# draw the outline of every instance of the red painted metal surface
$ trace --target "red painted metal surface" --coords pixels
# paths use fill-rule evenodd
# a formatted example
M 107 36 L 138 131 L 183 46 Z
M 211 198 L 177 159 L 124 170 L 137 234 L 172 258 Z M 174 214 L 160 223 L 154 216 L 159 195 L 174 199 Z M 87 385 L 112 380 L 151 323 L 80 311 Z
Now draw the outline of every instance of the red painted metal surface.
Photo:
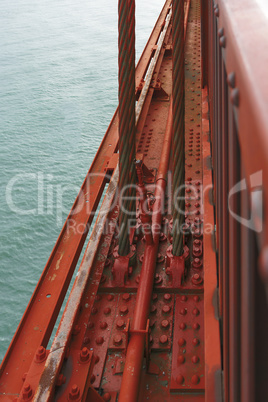
M 118 111 L 114 116 L 20 324 L 0 368 L 0 401 L 38 401 L 65 400 L 98 401 L 176 401 L 265 401 L 268 390 L 266 370 L 268 356 L 267 291 L 267 226 L 262 218 L 261 209 L 268 213 L 267 191 L 261 192 L 267 180 L 267 113 L 268 95 L 266 75 L 267 54 L 251 43 L 260 43 L 268 49 L 267 30 L 264 26 L 265 19 L 256 4 L 249 0 L 243 3 L 243 13 L 231 0 L 207 1 L 192 0 L 184 2 L 185 102 L 185 207 L 184 255 L 173 258 L 172 181 L 170 176 L 173 134 L 172 93 L 172 29 L 170 20 L 172 0 L 167 0 L 136 68 L 136 168 L 138 178 L 136 224 L 129 235 L 131 250 L 130 255 L 118 258 L 118 222 L 120 207 L 117 190 L 119 177 L 118 160 Z M 109 185 L 51 348 L 46 350 L 48 341 L 104 187 L 109 181 Z M 232 194 L 234 186 L 241 180 L 243 191 Z M 261 170 L 263 182 L 255 176 Z M 83 225 L 83 230 L 73 230 Z M 239 220 L 234 213 L 245 219 Z

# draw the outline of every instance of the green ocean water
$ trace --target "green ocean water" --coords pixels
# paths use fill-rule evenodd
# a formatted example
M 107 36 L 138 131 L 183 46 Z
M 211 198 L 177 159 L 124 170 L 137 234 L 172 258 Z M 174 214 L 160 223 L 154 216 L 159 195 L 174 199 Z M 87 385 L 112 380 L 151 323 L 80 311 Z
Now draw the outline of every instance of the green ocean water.
M 78 2 L 71 0 L 3 0 L 0 5 L 0 214 L 0 362 L 3 357 L 49 256 L 72 204 L 92 161 L 117 105 L 117 0 L 82 0 Z M 141 53 L 165 0 L 136 0 L 136 29 L 137 59 Z

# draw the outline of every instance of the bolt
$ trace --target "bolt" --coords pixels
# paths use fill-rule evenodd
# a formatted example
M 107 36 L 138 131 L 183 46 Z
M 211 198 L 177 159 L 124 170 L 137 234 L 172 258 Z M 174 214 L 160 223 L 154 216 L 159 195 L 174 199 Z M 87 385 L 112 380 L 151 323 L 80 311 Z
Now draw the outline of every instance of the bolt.
M 239 90 L 238 88 L 234 88 L 232 91 L 230 99 L 232 104 L 237 107 L 239 106 Z
M 192 376 L 191 380 L 192 384 L 196 385 L 197 384 L 198 384 L 200 380 L 199 376 L 195 374 L 195 375 Z
M 194 247 L 193 248 L 193 256 L 196 258 L 198 258 L 202 256 L 202 248 Z M 194 264 L 193 265 L 194 267 Z M 201 265 L 202 267 L 202 264 Z
M 113 339 L 113 341 L 114 345 L 118 346 L 122 344 L 122 336 L 120 335 L 115 335 Z
M 160 335 L 159 342 L 162 344 L 166 344 L 168 341 L 168 337 L 166 335 L 162 335 L 161 337 Z
M 66 378 L 61 372 L 58 377 L 56 383 L 57 386 L 63 386 L 61 385 L 65 384 L 66 380 Z
M 99 336 L 96 340 L 96 344 L 100 345 L 103 344 L 104 340 L 104 338 L 100 336 L 100 338 Z
M 202 263 L 200 259 L 201 258 L 194 258 L 193 262 L 192 263 L 192 267 L 196 269 L 198 269 L 202 268 Z
M 193 364 L 197 364 L 199 361 L 199 357 L 195 355 L 192 357 L 192 362 Z
M 29 383 L 26 383 L 23 388 L 22 393 L 22 399 L 26 401 L 31 399 L 33 395 L 33 391 Z
M 104 309 L 104 314 L 107 315 L 109 315 L 111 312 L 111 308 L 107 307 Z
M 192 342 L 194 346 L 198 346 L 200 342 L 198 338 L 194 338 Z
M 39 363 L 43 362 L 46 358 L 46 349 L 42 346 L 40 346 L 37 350 L 35 357 L 35 361 Z
M 199 274 L 194 274 L 192 278 L 192 282 L 194 285 L 198 285 L 197 286 L 202 284 L 203 280 Z
M 165 315 L 166 314 L 170 313 L 171 309 L 171 307 L 167 305 L 164 305 L 162 309 L 162 311 Z
M 181 324 L 180 322 L 180 329 L 185 330 L 186 329 L 186 325 L 183 321 Z
M 187 341 L 183 338 L 180 338 L 178 341 L 179 346 L 184 346 L 186 342 Z
M 200 311 L 196 308 L 194 308 L 192 312 L 194 316 L 195 314 L 197 317 L 200 313 Z
M 130 294 L 126 293 L 124 295 L 123 293 L 122 299 L 127 302 L 128 301 L 130 300 L 131 296 Z
M 179 355 L 178 358 L 178 362 L 179 364 L 183 364 L 185 361 L 185 357 L 183 355 Z
M 118 319 L 116 324 L 117 328 L 122 329 L 123 328 L 125 324 L 124 320 L 120 319 Z
M 107 294 L 107 299 L 108 301 L 112 301 L 114 299 L 114 295 L 110 295 L 112 294 L 108 295 Z
M 197 294 L 196 296 L 193 297 L 195 298 L 193 298 L 195 302 L 199 302 L 200 298 Z
M 200 326 L 198 323 L 194 323 L 193 325 L 193 329 L 196 330 L 197 330 L 201 327 Z
M 80 361 L 84 363 L 88 361 L 89 359 L 89 351 L 87 347 L 84 347 L 80 352 Z
M 184 295 L 182 296 L 181 297 L 181 301 L 186 302 L 187 301 L 187 297 L 188 296 Z
M 71 400 L 75 400 L 79 399 L 80 394 L 80 390 L 78 386 L 75 384 L 71 387 L 71 391 L 69 393 L 69 399 Z
M 105 402 L 109 402 L 111 400 L 111 396 L 110 393 L 105 393 L 103 396 L 103 398 Z
M 119 310 L 121 314 L 126 315 L 128 312 L 129 311 L 127 306 L 121 306 Z
M 170 301 L 172 297 L 170 294 L 165 294 L 164 297 L 165 302 L 166 301 Z
M 178 384 L 182 384 L 184 382 L 184 378 L 182 374 L 180 374 L 176 377 L 176 381 Z
M 169 328 L 170 324 L 168 320 L 162 320 L 161 324 L 162 328 L 167 329 Z

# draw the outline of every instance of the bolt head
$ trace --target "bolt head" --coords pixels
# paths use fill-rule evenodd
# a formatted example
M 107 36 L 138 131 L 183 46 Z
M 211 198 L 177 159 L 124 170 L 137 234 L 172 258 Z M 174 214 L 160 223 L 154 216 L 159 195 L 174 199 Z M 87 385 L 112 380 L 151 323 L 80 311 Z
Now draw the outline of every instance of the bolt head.
M 122 341 L 122 336 L 120 335 L 115 335 L 113 341 L 114 345 L 118 346 L 121 345 L 123 340 Z
M 111 308 L 107 307 L 104 309 L 104 314 L 107 315 L 109 315 L 111 312 Z
M 168 337 L 166 335 L 162 335 L 161 337 L 160 335 L 159 342 L 162 344 L 166 344 L 168 341 Z
M 183 364 L 185 361 L 185 357 L 183 355 L 179 355 L 178 358 L 178 362 L 179 364 Z
M 166 329 L 169 328 L 170 324 L 168 320 L 162 320 L 161 324 L 162 328 Z

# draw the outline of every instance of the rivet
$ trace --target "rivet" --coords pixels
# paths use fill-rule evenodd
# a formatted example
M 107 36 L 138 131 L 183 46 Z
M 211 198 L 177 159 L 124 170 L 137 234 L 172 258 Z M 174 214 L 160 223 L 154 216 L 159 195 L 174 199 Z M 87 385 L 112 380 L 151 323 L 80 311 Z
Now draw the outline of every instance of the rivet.
M 176 377 L 176 381 L 178 384 L 182 384 L 184 382 L 184 378 L 182 374 L 180 374 Z
M 94 328 L 94 322 L 90 322 L 87 324 L 87 328 L 90 329 Z
M 100 359 L 98 355 L 96 355 L 95 358 L 95 360 L 94 364 L 97 364 L 98 363 Z
M 235 88 L 235 72 L 230 72 L 232 73 L 229 73 L 227 77 L 227 81 L 228 85 L 232 88 Z
M 178 362 L 179 364 L 183 364 L 185 361 L 185 357 L 183 355 L 179 355 L 178 358 Z
M 131 295 L 127 293 L 125 293 L 124 295 L 123 293 L 122 299 L 125 301 L 129 301 L 131 297 Z
M 105 329 L 106 329 L 108 325 L 107 322 L 103 321 L 105 322 L 101 322 L 100 324 L 100 328 L 104 330 Z
M 188 309 L 184 308 L 180 310 L 180 314 L 182 315 L 186 315 L 187 314 L 187 310 Z
M 214 13 L 216 17 L 219 17 L 219 10 L 218 6 L 214 9 Z
M 100 336 L 100 338 L 99 336 L 96 340 L 96 344 L 100 345 L 103 344 L 104 340 L 104 338 Z
M 192 363 L 197 364 L 199 361 L 199 357 L 195 355 L 192 357 Z
M 196 330 L 197 330 L 201 327 L 200 326 L 198 323 L 194 323 L 193 325 L 193 329 Z
M 198 338 L 194 338 L 192 342 L 194 346 L 198 346 L 200 342 Z
M 182 296 L 181 297 L 181 301 L 186 302 L 187 301 L 187 297 L 188 296 L 184 295 Z
M 226 46 L 226 37 L 224 36 L 222 36 L 219 41 L 221 47 L 225 48 Z
M 186 324 L 184 322 L 180 323 L 180 327 L 179 325 L 180 329 L 185 330 L 186 328 Z
M 197 376 L 196 374 L 192 376 L 191 380 L 192 384 L 196 384 L 195 385 L 199 383 L 200 380 L 198 374 Z
M 237 107 L 239 106 L 239 90 L 238 88 L 234 88 L 231 93 L 230 99 L 232 104 Z
M 107 315 L 109 315 L 111 312 L 111 308 L 107 307 L 104 309 L 104 314 Z
M 185 345 L 186 342 L 184 338 L 180 338 L 178 341 L 179 346 L 181 346 Z
M 218 36 L 221 37 L 224 35 L 224 28 L 220 28 L 218 31 Z
M 90 379 L 91 384 L 93 384 L 95 382 L 96 378 L 97 377 L 93 374 Z
M 114 295 L 110 295 L 112 294 L 108 295 L 107 294 L 107 299 L 108 301 L 112 301 L 114 299 Z
M 91 311 L 92 316 L 93 315 L 97 314 L 98 310 L 96 307 L 93 307 Z
M 193 298 L 195 302 L 199 302 L 200 298 L 197 294 L 196 296 L 193 297 L 195 298 Z

